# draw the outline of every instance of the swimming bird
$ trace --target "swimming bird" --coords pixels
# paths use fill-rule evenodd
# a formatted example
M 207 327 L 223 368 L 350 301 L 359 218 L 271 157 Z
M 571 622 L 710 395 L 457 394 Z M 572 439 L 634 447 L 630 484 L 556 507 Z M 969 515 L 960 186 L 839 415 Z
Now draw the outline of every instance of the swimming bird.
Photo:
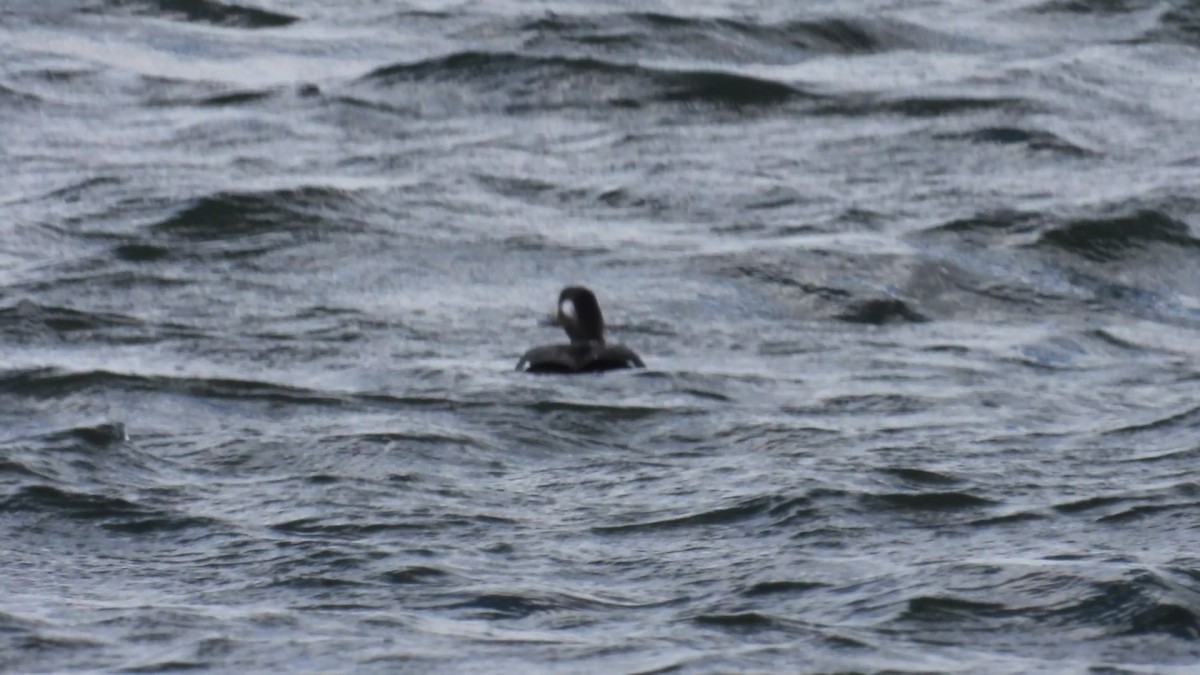
M 602 372 L 610 370 L 634 367 L 646 367 L 640 357 L 630 349 L 618 344 L 606 344 L 604 337 L 604 321 L 597 299 L 592 291 L 579 285 L 562 289 L 551 325 L 562 326 L 570 339 L 570 344 L 546 345 L 532 348 L 522 355 L 515 370 L 534 373 L 563 373 Z

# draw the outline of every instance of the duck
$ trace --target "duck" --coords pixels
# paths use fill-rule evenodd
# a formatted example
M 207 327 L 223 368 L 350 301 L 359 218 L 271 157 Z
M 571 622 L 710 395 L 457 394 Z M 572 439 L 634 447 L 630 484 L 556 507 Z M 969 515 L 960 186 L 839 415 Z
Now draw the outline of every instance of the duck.
M 628 368 L 644 368 L 645 364 L 635 352 L 623 345 L 606 343 L 604 336 L 604 320 L 597 298 L 591 290 L 582 286 L 568 286 L 560 292 L 556 310 L 549 323 L 564 328 L 571 343 L 538 346 L 528 350 L 517 363 L 516 370 L 529 373 L 555 373 L 560 374 L 595 373 Z

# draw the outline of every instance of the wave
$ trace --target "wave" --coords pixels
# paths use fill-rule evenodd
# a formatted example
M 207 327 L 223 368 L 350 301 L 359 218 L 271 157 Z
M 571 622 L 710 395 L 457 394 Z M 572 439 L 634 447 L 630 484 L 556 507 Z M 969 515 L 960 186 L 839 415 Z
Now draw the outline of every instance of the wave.
M 234 84 L 213 80 L 144 72 L 119 65 L 75 64 L 67 69 L 56 63 L 43 67 L 31 67 L 9 82 L 0 84 L 0 109 L 18 110 L 36 105 L 61 107 L 72 116 L 97 107 L 105 108 L 123 103 L 146 108 L 182 108 L 244 104 L 282 95 L 290 90 L 283 87 L 256 89 L 239 88 Z M 313 85 L 300 84 L 293 89 L 297 97 L 304 97 Z M 119 181 L 101 176 L 100 180 Z
M 667 415 L 673 418 L 683 414 L 687 414 L 688 410 L 671 407 L 660 407 L 640 406 L 628 404 L 624 405 L 614 405 L 599 403 L 557 400 L 540 400 L 526 404 L 530 410 L 545 414 L 560 412 L 566 412 L 575 414 L 584 413 L 594 414 L 605 419 L 618 420 L 633 420 L 649 418 Z
M 922 286 L 902 289 L 901 298 L 916 295 L 925 307 L 936 308 L 940 319 L 945 309 L 975 311 L 990 307 L 1007 312 L 1015 305 L 1043 313 L 1059 311 L 1077 312 L 1083 297 L 1089 303 L 1115 305 L 1123 312 L 1138 316 L 1166 316 L 1193 321 L 1196 313 L 1187 300 L 1195 279 L 1184 260 L 1194 256 L 1200 244 L 1187 222 L 1168 213 L 1192 213 L 1196 206 L 1189 200 L 1172 196 L 1159 200 L 1160 206 L 1147 206 L 1144 201 L 1107 207 L 1104 215 L 1059 216 L 1048 212 L 1001 209 L 953 219 L 921 230 L 913 236 L 935 245 L 918 254 L 923 261 L 931 253 L 944 280 L 934 285 L 926 272 Z M 1179 260 L 1178 272 L 1163 276 L 1159 268 Z M 1090 336 L 1127 350 L 1131 348 L 1102 335 Z M 1105 268 L 1120 265 L 1123 274 L 1114 276 Z
M 1047 214 L 999 210 L 939 223 L 906 235 L 919 243 L 910 253 L 876 254 L 817 248 L 770 251 L 760 250 L 705 258 L 714 271 L 757 284 L 784 301 L 788 310 L 798 316 L 872 326 L 884 326 L 983 316 L 990 321 L 995 315 L 1032 311 L 1046 313 L 1078 311 L 1080 296 L 1086 294 L 1141 301 L 1141 312 L 1152 306 L 1183 315 L 1188 309 L 1162 285 L 1162 279 L 1148 276 L 1143 287 L 1117 286 L 1101 275 L 1046 268 L 1062 261 L 1029 255 L 1029 244 L 1045 226 Z M 1185 276 L 1178 284 L 1181 294 L 1187 285 Z
M 47 438 L 51 440 L 57 439 L 81 442 L 89 446 L 100 448 L 128 441 L 128 435 L 124 424 L 119 422 L 112 422 L 89 426 L 74 427 L 51 435 Z
M 288 247 L 318 241 L 337 232 L 357 231 L 366 226 L 353 215 L 365 211 L 355 200 L 354 194 L 338 188 L 303 186 L 276 190 L 237 192 L 220 192 L 194 199 L 167 215 L 149 223 L 140 233 L 120 236 L 111 249 L 111 256 L 119 261 L 141 265 L 177 260 L 236 260 L 264 256 Z
M 1140 520 L 1161 514 L 1167 519 L 1171 519 L 1176 512 L 1179 517 L 1185 517 L 1189 514 L 1194 513 L 1200 508 L 1200 501 L 1186 501 L 1166 504 L 1149 504 L 1133 506 L 1118 512 L 1105 515 L 1096 519 L 1097 523 L 1117 524 Z
M 1147 41 L 1153 41 L 1167 39 L 1195 47 L 1200 47 L 1200 5 L 1194 2 L 1186 3 L 1172 3 L 1159 18 L 1159 26 L 1147 37 Z
M 973 601 L 959 598 L 940 596 L 918 596 L 908 600 L 906 608 L 901 616 L 902 620 L 927 623 L 949 623 L 953 624 L 973 619 L 987 619 L 1007 616 L 1015 612 L 1002 603 Z
M 591 531 L 602 534 L 613 534 L 635 532 L 653 532 L 681 528 L 698 527 L 736 523 L 760 516 L 770 516 L 776 525 L 783 524 L 793 519 L 799 513 L 810 513 L 811 500 L 807 497 L 785 498 L 774 496 L 762 496 L 744 500 L 732 506 L 713 509 L 687 515 L 658 520 L 637 522 L 627 524 L 591 527 Z
M 949 511 L 968 510 L 994 506 L 998 502 L 962 491 L 910 492 L 867 495 L 862 499 L 870 506 L 889 510 L 934 511 Z
M 144 463 L 127 452 L 128 435 L 124 424 L 119 421 L 65 428 L 48 432 L 38 432 L 13 436 L 2 441 L 7 456 L 0 460 L 0 475 L 6 474 L 18 479 L 13 483 L 24 485 L 40 484 L 46 486 L 81 483 L 88 484 L 99 476 L 120 473 L 123 481 L 128 481 L 132 476 L 124 471 L 131 467 L 130 459 L 138 469 L 144 468 Z
M 890 467 L 878 470 L 880 472 L 895 477 L 906 483 L 916 485 L 950 485 L 962 483 L 961 479 L 953 476 L 933 471 L 903 467 Z
M 0 84 L 0 109 L 16 109 L 33 108 L 43 103 L 43 99 L 35 94 L 21 91 L 2 84 Z
M 1121 435 L 1136 434 L 1149 431 L 1161 431 L 1165 429 L 1177 428 L 1183 431 L 1189 431 L 1196 428 L 1200 421 L 1200 405 L 1181 411 L 1170 414 L 1145 422 L 1124 425 L 1103 431 L 1103 435 Z
M 184 324 L 169 322 L 147 322 L 132 316 L 110 312 L 79 309 L 35 302 L 24 299 L 11 306 L 0 307 L 0 335 L 16 343 L 41 344 L 57 342 L 70 344 L 98 340 L 110 344 L 134 345 L 178 338 L 193 338 L 203 335 L 202 331 Z M 117 286 L 128 279 L 122 276 L 108 275 L 88 275 L 74 280 L 58 279 L 52 285 L 65 285 L 72 282 L 97 284 L 108 283 Z M 136 280 L 142 284 L 151 281 L 151 277 L 141 277 Z M 0 382 L 5 375 L 0 370 Z
M 113 390 L 146 391 L 161 393 L 181 393 L 204 398 L 255 400 L 294 404 L 337 405 L 353 398 L 305 388 L 259 381 L 224 378 L 180 377 L 119 373 L 102 370 L 70 371 L 49 367 L 0 372 L 0 392 L 30 397 L 57 397 L 92 390 L 109 391 Z M 385 401 L 395 400 L 397 404 L 408 404 L 412 402 L 384 397 Z M 382 400 L 377 396 L 364 396 L 368 400 Z
M 986 113 L 1032 114 L 1039 111 L 1040 106 L 1032 100 L 1019 97 L 959 95 L 937 96 L 917 96 L 892 98 L 881 96 L 856 94 L 837 97 L 826 96 L 813 109 L 814 114 L 841 116 L 858 116 L 899 115 L 909 117 L 942 117 L 961 114 Z
M 342 537 L 355 537 L 388 532 L 404 532 L 425 531 L 434 529 L 435 525 L 423 521 L 415 522 L 406 521 L 365 523 L 358 522 L 348 523 L 334 523 L 314 516 L 281 522 L 273 525 L 272 529 L 281 533 L 304 535 L 318 535 Z M 439 526 L 445 523 L 438 523 Z
M 302 187 L 261 192 L 224 192 L 200 198 L 170 217 L 149 227 L 152 232 L 166 234 L 176 238 L 195 241 L 207 241 L 240 239 L 273 232 L 297 234 L 305 233 L 325 222 L 328 212 L 342 210 L 349 197 L 344 191 L 325 187 Z
M 165 246 L 147 243 L 128 243 L 115 246 L 112 250 L 113 256 L 119 260 L 135 263 L 146 263 L 159 261 L 171 258 L 175 253 L 174 249 Z
M 682 54 L 693 59 L 733 62 L 786 63 L 817 55 L 860 55 L 916 47 L 936 40 L 929 32 L 913 24 L 879 21 L 857 17 L 835 17 L 777 22 L 759 22 L 739 17 L 688 17 L 655 13 L 635 13 L 594 16 L 551 15 L 525 23 L 519 29 L 532 36 L 524 42 L 527 48 L 541 49 L 566 45 L 574 51 L 586 50 L 625 53 L 661 53 Z
M 99 521 L 104 529 L 135 534 L 167 532 L 209 525 L 212 521 L 208 518 L 180 515 L 149 507 L 124 498 L 62 489 L 41 484 L 24 486 L 0 502 L 0 513 L 31 512 L 46 514 L 77 521 Z
M 792 86 L 779 82 L 731 73 L 712 71 L 660 73 L 658 78 L 663 85 L 661 100 L 686 103 L 704 103 L 742 107 L 780 104 L 802 96 L 802 92 Z
M 935 403 L 918 397 L 896 394 L 887 395 L 873 394 L 862 394 L 860 395 L 843 395 L 821 400 L 818 407 L 813 410 L 819 414 L 862 414 L 867 413 L 890 414 L 906 414 L 928 410 L 935 407 Z
M 1059 12 L 1064 13 L 1091 14 L 1120 14 L 1129 13 L 1146 9 L 1158 4 L 1153 0 L 1104 0 L 1100 1 L 1086 0 L 1049 0 L 1033 7 L 1035 11 L 1043 13 Z
M 480 439 L 465 433 L 452 433 L 448 431 L 413 431 L 409 432 L 380 432 L 357 434 L 350 434 L 326 436 L 323 440 L 334 442 L 359 442 L 374 445 L 381 445 L 404 444 L 409 446 L 421 444 L 430 444 L 444 447 L 448 445 L 485 446 L 486 444 Z
M 426 566 L 411 566 L 405 568 L 388 571 L 380 575 L 382 580 L 390 584 L 404 585 L 419 584 L 427 584 L 444 580 L 450 577 L 450 573 L 440 569 Z
M 108 10 L 140 16 L 151 16 L 166 19 L 236 28 L 253 29 L 273 28 L 287 26 L 299 21 L 298 17 L 286 14 L 212 0 L 106 0 L 105 5 Z
M 1118 524 L 1143 518 L 1157 514 L 1167 514 L 1177 511 L 1185 513 L 1200 507 L 1200 503 L 1191 498 L 1196 490 L 1195 484 L 1183 483 L 1166 489 L 1132 494 L 1095 496 L 1061 503 L 1053 506 L 1054 510 L 1061 514 L 1091 516 L 1096 523 Z M 1190 498 L 1181 501 L 1177 498 L 1182 495 Z
M 0 476 L 40 479 L 47 479 L 50 477 L 38 472 L 23 462 L 14 457 L 0 457 Z
M 747 612 L 704 614 L 694 617 L 692 620 L 699 625 L 717 627 L 725 629 L 738 631 L 747 630 L 780 629 L 787 628 L 791 625 L 790 621 L 768 615 L 760 612 L 746 611 Z
M 822 588 L 828 588 L 827 584 L 816 582 L 786 581 L 759 582 L 742 592 L 742 596 L 751 597 L 777 595 L 784 594 L 798 594 Z
M 851 298 L 851 293 L 843 289 L 795 279 L 791 270 L 782 265 L 778 265 L 768 261 L 757 261 L 750 263 L 732 265 L 725 271 L 738 278 L 743 278 L 773 286 L 797 289 L 808 295 L 813 295 L 832 302 Z
M 444 608 L 465 611 L 471 618 L 492 619 L 517 619 L 540 613 L 564 611 L 594 611 L 614 609 L 633 609 L 658 605 L 659 603 L 626 602 L 576 593 L 547 590 L 546 591 L 486 592 L 471 594 L 463 600 L 440 606 Z
M 1020 233 L 1032 230 L 1044 218 L 1043 214 L 1012 210 L 998 210 L 978 213 L 968 217 L 958 218 L 924 230 L 925 233 L 951 233 L 962 236 Z
M 1047 520 L 1048 516 L 1044 514 L 1032 511 L 1017 510 L 1012 512 L 967 521 L 966 524 L 973 527 L 989 527 L 1002 525 L 1021 524 L 1037 521 Z
M 795 85 L 749 74 L 718 70 L 678 70 L 619 62 L 590 57 L 545 56 L 504 52 L 465 51 L 437 58 L 379 68 L 360 78 L 360 82 L 384 88 L 423 83 L 440 83 L 476 86 L 480 99 L 494 99 L 491 105 L 515 112 L 538 108 L 591 107 L 599 103 L 618 108 L 634 108 L 654 103 L 695 104 L 740 108 L 770 107 L 794 101 L 816 100 L 820 96 Z
M 230 88 L 227 83 L 198 82 L 160 78 L 145 78 L 154 91 L 147 104 L 162 107 L 175 106 L 183 108 L 195 106 L 203 108 L 232 108 L 257 104 L 287 97 L 293 100 L 319 97 L 322 93 L 321 87 L 311 83 L 298 83 L 290 87 L 248 88 Z M 198 125 L 189 128 L 181 138 L 194 138 L 198 141 L 210 135 L 209 127 Z M 284 124 L 279 134 L 292 134 L 291 129 Z M 227 128 L 222 128 L 228 134 L 231 130 Z
M 1142 609 L 1131 616 L 1126 634 L 1134 635 L 1165 634 L 1193 641 L 1200 641 L 1200 617 L 1195 610 L 1177 604 L 1157 603 Z
M 857 301 L 848 306 L 837 318 L 845 322 L 878 325 L 900 322 L 917 323 L 928 321 L 928 318 L 911 308 L 905 301 L 895 298 L 882 298 Z
M 467 610 L 473 617 L 490 619 L 523 618 L 535 613 L 568 608 L 575 603 L 557 601 L 550 598 L 529 596 L 521 594 L 505 593 L 490 593 L 476 596 L 467 600 L 448 606 L 452 609 Z
M 1000 126 L 1002 127 L 984 127 L 971 131 L 949 134 L 937 134 L 932 137 L 941 140 L 963 140 L 979 144 L 1014 145 L 1021 145 L 1032 151 L 1045 151 L 1076 158 L 1089 157 L 1094 156 L 1098 153 L 1068 141 L 1053 133 L 1043 130 Z
M 1091 591 L 1078 600 L 1045 612 L 1044 620 L 1050 623 L 1101 627 L 1107 635 L 1125 635 L 1142 636 L 1160 634 L 1192 641 L 1200 641 L 1200 618 L 1195 610 L 1185 606 L 1186 601 L 1172 584 L 1165 583 L 1154 574 L 1139 571 L 1126 579 L 1104 581 L 1093 584 Z
M 1031 8 L 1034 12 L 1046 14 L 1058 13 L 1088 15 L 1099 15 L 1107 18 L 1119 15 L 1131 15 L 1124 18 L 1132 31 L 1137 31 L 1127 40 L 1136 43 L 1153 43 L 1172 42 L 1192 46 L 1200 46 L 1200 7 L 1194 2 L 1157 2 L 1153 0 L 1105 0 L 1100 2 L 1084 0 L 1048 0 Z
M 937 117 L 988 112 L 1022 114 L 1040 111 L 1041 105 L 1030 99 L 1012 96 L 961 95 L 892 97 L 865 93 L 835 94 L 757 73 L 753 66 L 677 68 L 650 64 L 635 54 L 622 61 L 608 55 L 571 56 L 511 52 L 463 51 L 440 57 L 380 67 L 359 78 L 358 83 L 379 90 L 401 89 L 406 96 L 388 105 L 354 96 L 340 97 L 344 103 L 418 115 L 429 112 L 500 111 L 514 114 L 537 110 L 572 108 L 594 109 L 597 105 L 620 109 L 633 109 L 655 105 L 699 106 L 710 109 L 728 108 L 743 113 L 801 105 L 807 113 L 818 115 L 851 116 L 901 115 L 912 117 Z M 1070 144 L 1045 134 L 1020 132 L 1029 147 L 1071 152 Z M 1001 130 L 992 132 L 996 138 L 1009 139 L 1014 133 Z M 464 86 L 471 90 L 470 98 L 464 96 Z
M 124 188 L 128 184 L 121 178 L 114 175 L 100 175 L 78 180 L 64 186 L 55 188 L 40 195 L 40 199 L 52 199 L 61 200 L 68 203 L 94 199 L 101 200 L 100 194 L 104 193 L 106 188 Z
M 230 107 L 260 102 L 271 98 L 277 93 L 272 90 L 238 90 L 210 96 L 199 101 L 198 105 L 206 107 Z
M 1000 573 L 998 581 L 981 590 L 982 594 L 971 597 L 939 594 L 919 595 L 906 600 L 896 619 L 906 625 L 905 632 L 946 632 L 960 635 L 965 631 L 1000 637 L 1023 631 L 1022 625 L 1044 626 L 1056 631 L 1083 631 L 1094 640 L 1101 635 L 1107 638 L 1161 635 L 1193 642 L 1200 640 L 1200 617 L 1178 582 L 1162 580 L 1155 574 L 1135 570 L 1127 578 L 1093 581 L 1076 573 L 1041 570 L 1007 576 L 1002 569 L 995 568 L 989 574 Z M 1006 599 L 1001 603 L 987 595 L 994 591 Z
M 875 275 L 877 279 L 860 279 L 857 288 L 843 288 L 795 278 L 795 271 L 813 267 L 802 257 L 812 255 L 824 258 L 840 254 L 821 251 L 799 253 L 801 258 L 787 258 L 780 260 L 756 260 L 749 262 L 738 262 L 725 266 L 722 272 L 771 286 L 787 289 L 796 300 L 811 305 L 806 312 L 812 315 L 823 314 L 834 320 L 855 324 L 884 325 L 899 323 L 923 323 L 931 319 L 913 307 L 915 300 L 899 297 L 870 297 L 880 294 L 876 289 L 881 285 L 894 283 L 894 275 L 905 272 L 895 268 L 911 264 L 890 256 L 867 256 L 849 255 L 840 263 L 855 271 L 856 278 L 868 274 Z M 822 261 L 821 266 L 828 266 L 828 261 Z M 917 277 L 916 272 L 910 272 L 910 276 Z
M 65 338 L 74 333 L 97 331 L 141 331 L 143 323 L 133 318 L 117 314 L 79 310 L 37 303 L 27 300 L 22 300 L 14 305 L 0 308 L 0 334 L 22 339 L 52 335 Z
M 1193 237 L 1187 224 L 1155 209 L 1144 209 L 1130 213 L 1105 217 L 1073 219 L 1052 228 L 1042 234 L 1035 246 L 1060 250 L 1096 262 L 1106 263 L 1125 259 L 1158 244 L 1186 249 L 1200 249 L 1200 241 Z
M 1104 507 L 1114 504 L 1124 503 L 1127 499 L 1120 497 L 1110 496 L 1098 497 L 1100 496 L 1074 500 L 1053 506 L 1057 511 L 1069 514 L 1081 512 Z

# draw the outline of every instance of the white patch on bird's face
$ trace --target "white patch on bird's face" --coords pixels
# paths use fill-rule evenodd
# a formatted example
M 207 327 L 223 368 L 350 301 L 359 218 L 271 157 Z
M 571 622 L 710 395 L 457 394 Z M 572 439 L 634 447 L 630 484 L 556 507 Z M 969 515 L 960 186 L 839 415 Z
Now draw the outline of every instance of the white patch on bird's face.
M 573 322 L 578 320 L 576 309 L 573 301 L 569 299 L 565 299 L 560 303 L 559 308 L 560 314 Z

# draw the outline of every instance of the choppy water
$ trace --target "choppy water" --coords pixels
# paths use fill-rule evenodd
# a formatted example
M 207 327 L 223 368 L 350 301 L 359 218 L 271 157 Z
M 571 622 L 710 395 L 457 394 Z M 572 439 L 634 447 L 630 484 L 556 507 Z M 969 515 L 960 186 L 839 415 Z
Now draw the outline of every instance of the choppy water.
M 13 672 L 169 670 L 391 672 L 1196 672 L 1200 648 L 1200 4 L 1181 0 L 837 3 L 735 2 L 322 3 L 311 0 L 58 0 L 0 4 L 0 669 Z M 639 351 L 649 370 L 583 377 L 527 376 L 510 371 L 525 348 L 562 338 L 538 323 L 566 283 L 586 283 L 598 292 L 615 338 Z

